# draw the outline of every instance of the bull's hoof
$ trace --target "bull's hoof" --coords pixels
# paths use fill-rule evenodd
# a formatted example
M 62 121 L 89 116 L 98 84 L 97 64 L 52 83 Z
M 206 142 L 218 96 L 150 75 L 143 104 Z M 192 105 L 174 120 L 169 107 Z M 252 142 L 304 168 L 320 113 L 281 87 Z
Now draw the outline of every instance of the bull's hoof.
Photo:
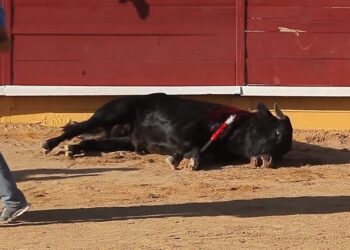
M 73 149 L 71 145 L 65 145 L 64 148 L 64 152 L 66 157 L 74 158 Z
M 194 158 L 184 158 L 180 163 L 178 168 L 180 169 L 184 169 L 188 168 L 194 171 L 200 170 L 199 169 L 198 159 Z
M 51 152 L 52 149 L 50 148 L 47 141 L 43 141 L 41 144 L 41 147 L 43 148 L 43 152 L 45 156 L 46 155 Z
M 273 168 L 273 160 L 271 156 L 269 155 L 267 155 L 263 154 L 265 155 L 251 156 L 250 161 L 250 166 L 253 168 Z
M 198 159 L 192 158 L 190 158 L 189 164 L 189 168 L 190 167 L 192 171 L 198 171 L 199 169 L 199 164 Z
M 174 162 L 174 158 L 171 156 L 170 156 L 166 158 L 165 161 L 172 169 L 177 170 L 178 170 L 178 164 L 175 164 Z

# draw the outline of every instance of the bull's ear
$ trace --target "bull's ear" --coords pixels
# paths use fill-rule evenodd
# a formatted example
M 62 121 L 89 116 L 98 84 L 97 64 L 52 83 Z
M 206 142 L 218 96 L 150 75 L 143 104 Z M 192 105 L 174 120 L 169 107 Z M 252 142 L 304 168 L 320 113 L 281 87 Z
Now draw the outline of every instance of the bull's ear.
M 274 117 L 273 115 L 263 103 L 259 103 L 257 106 L 257 109 L 260 117 L 272 119 L 271 118 L 273 119 Z

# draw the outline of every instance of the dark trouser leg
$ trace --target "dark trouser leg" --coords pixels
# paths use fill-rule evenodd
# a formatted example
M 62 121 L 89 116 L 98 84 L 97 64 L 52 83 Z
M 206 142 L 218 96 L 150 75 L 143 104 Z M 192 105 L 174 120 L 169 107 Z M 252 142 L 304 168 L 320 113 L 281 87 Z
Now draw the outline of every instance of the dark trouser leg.
M 12 175 L 6 162 L 4 158 L 0 152 L 0 196 L 2 200 L 5 207 L 19 207 L 27 202 L 24 195 L 17 187 Z

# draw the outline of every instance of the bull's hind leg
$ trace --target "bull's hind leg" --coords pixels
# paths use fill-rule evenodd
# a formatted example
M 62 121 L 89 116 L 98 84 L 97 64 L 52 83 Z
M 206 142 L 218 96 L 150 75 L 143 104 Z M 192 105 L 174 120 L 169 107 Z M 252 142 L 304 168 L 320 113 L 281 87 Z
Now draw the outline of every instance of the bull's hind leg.
M 103 152 L 108 153 L 106 152 L 125 151 L 132 151 L 135 149 L 134 148 L 129 137 L 121 137 L 119 138 L 115 138 L 103 140 L 87 140 L 75 145 L 67 145 L 65 148 L 65 155 L 68 156 L 73 157 L 74 155 L 87 153 L 90 152 Z
M 59 145 L 63 141 L 71 139 L 74 137 L 82 134 L 96 128 L 110 126 L 118 124 L 126 124 L 130 121 L 130 117 L 133 115 L 131 109 L 133 99 L 122 99 L 113 101 L 106 104 L 96 111 L 93 116 L 89 119 L 85 121 L 66 126 L 63 132 L 60 136 L 48 139 L 41 144 L 47 154 L 49 152 L 54 148 Z
M 48 139 L 48 140 L 42 142 L 42 146 L 45 151 L 45 154 L 48 153 L 62 142 L 65 140 L 67 140 L 79 135 L 90 129 L 92 129 L 98 127 L 98 125 L 94 126 L 94 122 L 92 122 L 89 120 L 86 121 L 69 125 L 64 128 L 64 131 L 60 136 Z

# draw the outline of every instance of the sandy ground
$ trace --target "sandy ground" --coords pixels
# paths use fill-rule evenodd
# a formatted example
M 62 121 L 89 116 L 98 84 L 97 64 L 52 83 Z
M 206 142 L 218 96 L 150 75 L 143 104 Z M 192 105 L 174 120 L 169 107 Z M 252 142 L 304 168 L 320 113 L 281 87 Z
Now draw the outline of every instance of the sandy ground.
M 188 169 L 172 170 L 164 162 L 164 156 L 155 155 L 141 156 L 131 153 L 113 153 L 97 157 L 68 159 L 62 153 L 63 146 L 54 150 L 50 155 L 44 156 L 39 145 L 41 140 L 59 134 L 59 129 L 43 127 L 38 125 L 0 125 L 0 148 L 11 167 L 20 187 L 32 204 L 32 209 L 16 223 L 0 227 L 1 235 L 0 249 L 171 249 L 175 248 L 190 249 L 350 249 L 350 150 L 350 131 L 296 131 L 294 149 L 286 156 L 278 169 L 252 169 L 245 165 L 215 166 L 204 171 L 193 172 Z

